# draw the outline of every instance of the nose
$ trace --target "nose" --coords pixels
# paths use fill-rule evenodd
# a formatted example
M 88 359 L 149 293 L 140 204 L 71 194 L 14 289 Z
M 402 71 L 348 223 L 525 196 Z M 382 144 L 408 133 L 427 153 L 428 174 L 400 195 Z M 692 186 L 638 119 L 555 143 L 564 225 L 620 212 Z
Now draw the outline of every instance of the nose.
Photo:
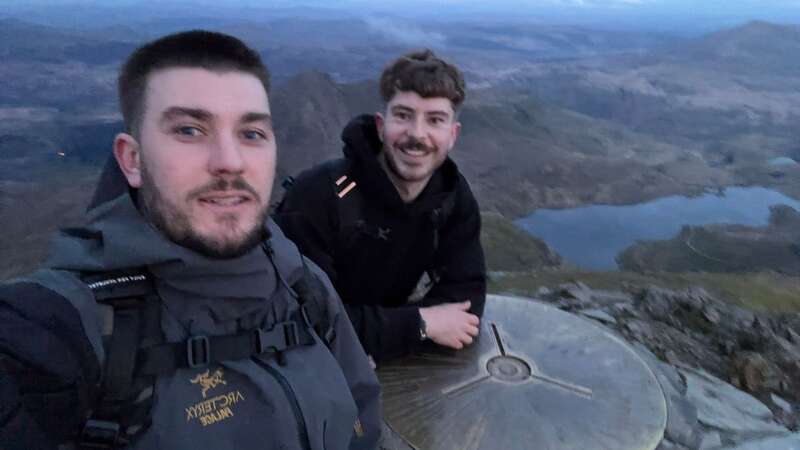
M 423 139 L 425 135 L 425 125 L 423 117 L 418 117 L 413 120 L 408 128 L 408 134 L 413 137 L 419 140 Z
M 209 172 L 215 175 L 229 173 L 239 174 L 244 170 L 244 160 L 242 151 L 237 140 L 231 136 L 220 135 L 215 140 L 210 150 L 209 161 Z

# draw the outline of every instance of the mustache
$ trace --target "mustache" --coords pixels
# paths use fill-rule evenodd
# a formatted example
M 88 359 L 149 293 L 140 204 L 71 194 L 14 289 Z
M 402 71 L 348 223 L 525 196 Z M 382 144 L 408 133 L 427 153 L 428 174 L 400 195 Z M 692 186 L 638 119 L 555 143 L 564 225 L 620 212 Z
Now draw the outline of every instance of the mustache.
M 196 198 L 211 193 L 229 191 L 244 191 L 250 194 L 259 202 L 261 201 L 260 196 L 254 188 L 241 177 L 239 176 L 230 180 L 219 176 L 208 183 L 189 192 L 188 198 Z
M 409 137 L 404 141 L 397 144 L 396 147 L 401 150 L 422 150 L 430 152 L 435 150 L 435 148 L 431 146 L 425 145 L 422 141 L 418 139 L 413 137 Z

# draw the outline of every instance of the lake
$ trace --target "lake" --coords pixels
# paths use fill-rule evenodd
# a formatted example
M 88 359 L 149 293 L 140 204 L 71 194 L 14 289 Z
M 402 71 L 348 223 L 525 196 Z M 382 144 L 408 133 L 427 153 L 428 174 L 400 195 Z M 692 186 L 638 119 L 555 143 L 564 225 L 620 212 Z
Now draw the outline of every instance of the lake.
M 754 226 L 767 225 L 770 205 L 786 204 L 800 211 L 800 202 L 774 190 L 759 187 L 727 188 L 719 194 L 706 194 L 695 197 L 671 196 L 640 204 L 620 206 L 598 205 L 562 210 L 541 209 L 526 217 L 516 221 L 517 225 L 543 240 L 568 261 L 582 268 L 594 270 L 618 270 L 614 257 L 637 240 L 660 240 L 672 238 L 678 233 L 683 225 L 701 225 L 715 223 L 741 224 Z

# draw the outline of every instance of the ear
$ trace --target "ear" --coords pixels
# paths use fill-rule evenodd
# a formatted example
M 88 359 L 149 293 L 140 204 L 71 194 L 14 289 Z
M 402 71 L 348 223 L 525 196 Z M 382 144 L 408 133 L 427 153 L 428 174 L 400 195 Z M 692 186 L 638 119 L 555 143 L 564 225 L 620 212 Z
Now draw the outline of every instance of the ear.
M 451 141 L 450 150 L 454 147 L 457 140 L 460 134 L 461 127 L 461 123 L 457 121 L 452 125 L 451 132 Z
M 375 112 L 375 121 L 379 139 L 383 142 L 383 132 L 385 125 L 385 119 L 383 115 L 379 112 Z
M 134 137 L 126 133 L 120 133 L 115 137 L 113 149 L 114 155 L 121 170 L 132 188 L 137 188 L 141 187 L 142 176 L 141 175 L 141 165 L 140 146 Z

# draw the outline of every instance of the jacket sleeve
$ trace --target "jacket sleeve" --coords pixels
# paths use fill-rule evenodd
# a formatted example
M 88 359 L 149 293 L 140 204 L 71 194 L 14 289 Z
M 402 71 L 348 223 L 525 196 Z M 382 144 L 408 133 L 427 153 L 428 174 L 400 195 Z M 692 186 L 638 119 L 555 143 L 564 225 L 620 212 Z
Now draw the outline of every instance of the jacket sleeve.
M 470 312 L 482 317 L 486 296 L 486 268 L 484 254 L 480 240 L 481 220 L 478 204 L 471 192 L 465 179 L 461 177 L 460 187 L 452 213 L 439 233 L 439 244 L 435 257 L 435 266 L 438 278 L 421 303 L 424 307 L 449 302 L 471 301 Z
M 85 335 L 77 312 L 66 299 L 51 291 L 33 283 L 0 284 L 0 439 L 3 449 L 54 449 L 60 444 L 76 440 L 81 430 L 89 407 L 90 391 L 99 378 L 99 363 Z
M 335 241 L 338 237 L 338 216 L 334 208 L 333 191 L 326 184 L 329 180 L 323 172 L 312 172 L 299 175 L 293 187 L 287 191 L 272 217 L 287 237 L 297 245 L 301 252 L 319 266 L 328 276 L 335 287 L 338 280 L 334 258 Z M 419 340 L 420 315 L 418 306 L 388 307 L 347 303 L 344 298 L 347 313 L 353 327 L 366 352 L 378 361 L 410 352 Z
M 327 277 L 319 276 L 318 278 L 323 281 L 327 292 L 328 316 L 334 330 L 334 337 L 330 345 L 330 350 L 341 367 L 359 411 L 358 423 L 354 427 L 354 433 L 349 450 L 370 450 L 377 449 L 381 431 L 382 419 L 380 397 L 380 385 L 374 370 L 346 314 L 340 299 Z M 319 275 L 324 275 L 320 269 L 311 262 L 307 263 Z

